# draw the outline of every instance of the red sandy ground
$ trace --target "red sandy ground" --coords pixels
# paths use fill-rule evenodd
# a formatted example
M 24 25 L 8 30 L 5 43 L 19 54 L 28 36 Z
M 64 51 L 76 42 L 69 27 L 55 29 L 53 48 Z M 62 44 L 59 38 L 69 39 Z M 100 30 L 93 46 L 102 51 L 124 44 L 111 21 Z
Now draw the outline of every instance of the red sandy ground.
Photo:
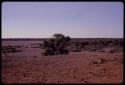
M 122 83 L 123 81 L 123 52 L 111 53 L 107 52 L 109 51 L 103 52 L 99 52 L 95 51 L 91 52 L 87 51 L 79 52 L 70 52 L 70 54 L 66 55 L 46 56 L 42 56 L 40 53 L 40 49 L 38 48 L 29 48 L 28 50 L 24 49 L 24 52 L 10 53 L 7 54 L 2 56 L 2 83 L 12 84 L 14 83 L 18 84 L 16 83 Z M 99 64 L 94 64 L 93 62 L 97 61 L 102 58 L 106 60 L 103 63 Z M 105 49 L 108 50 L 108 49 L 109 48 Z

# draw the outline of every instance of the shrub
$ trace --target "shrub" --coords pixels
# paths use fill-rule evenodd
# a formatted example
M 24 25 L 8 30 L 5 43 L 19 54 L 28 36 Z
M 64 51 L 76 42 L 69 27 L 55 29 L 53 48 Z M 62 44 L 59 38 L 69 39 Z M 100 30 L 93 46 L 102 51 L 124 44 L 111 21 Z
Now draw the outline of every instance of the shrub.
M 6 55 L 8 53 L 22 52 L 21 51 L 21 50 L 16 49 L 20 47 L 16 46 L 11 46 L 7 45 L 9 46 L 3 46 L 2 49 L 2 53 Z
M 82 48 L 80 42 L 74 42 L 73 51 L 74 52 L 80 52 Z
M 62 34 L 54 34 L 53 37 L 55 37 L 48 40 L 45 40 L 42 47 L 44 50 L 43 54 L 46 56 L 49 55 L 55 55 L 64 54 L 68 54 L 69 52 L 67 51 L 69 50 L 65 48 L 67 47 L 69 40 L 70 42 L 70 37 L 69 36 L 65 36 Z

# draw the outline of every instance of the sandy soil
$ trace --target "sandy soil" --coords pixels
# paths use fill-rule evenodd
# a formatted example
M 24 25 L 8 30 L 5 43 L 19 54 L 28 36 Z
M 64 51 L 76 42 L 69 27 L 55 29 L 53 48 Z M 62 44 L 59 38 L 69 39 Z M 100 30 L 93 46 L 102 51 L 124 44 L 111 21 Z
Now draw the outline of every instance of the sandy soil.
M 107 48 L 105 52 L 101 52 L 95 51 L 91 52 L 87 51 L 79 52 L 71 52 L 70 54 L 66 55 L 46 56 L 42 56 L 39 48 L 22 48 L 23 50 L 23 52 L 11 53 L 6 54 L 8 55 L 3 55 L 2 58 L 2 83 L 12 84 L 15 83 L 122 83 L 123 81 L 123 52 L 110 53 Z M 102 58 L 103 60 L 103 62 L 99 62 Z

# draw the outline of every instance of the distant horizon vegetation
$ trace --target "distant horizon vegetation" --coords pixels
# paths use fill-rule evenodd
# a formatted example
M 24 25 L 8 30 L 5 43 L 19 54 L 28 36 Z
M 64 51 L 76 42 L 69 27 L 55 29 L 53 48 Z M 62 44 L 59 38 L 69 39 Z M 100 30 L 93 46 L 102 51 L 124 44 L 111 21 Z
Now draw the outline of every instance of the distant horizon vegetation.
M 1 38 L 2 40 L 6 39 L 4 40 L 11 39 L 29 39 L 27 40 L 32 39 L 50 39 L 52 37 L 48 38 Z M 124 39 L 122 38 L 70 38 L 73 39 Z

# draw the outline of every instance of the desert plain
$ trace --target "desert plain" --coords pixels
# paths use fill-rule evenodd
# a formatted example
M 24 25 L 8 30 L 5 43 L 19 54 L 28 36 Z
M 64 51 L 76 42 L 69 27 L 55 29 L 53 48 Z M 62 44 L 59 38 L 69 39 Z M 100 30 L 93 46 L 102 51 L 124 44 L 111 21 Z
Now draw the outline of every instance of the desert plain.
M 83 84 L 90 83 L 123 83 L 123 47 L 118 45 L 118 43 L 113 45 L 108 46 L 108 45 L 103 46 L 101 49 L 96 49 L 96 47 L 102 47 L 100 46 L 102 45 L 98 46 L 98 45 L 93 47 L 94 49 L 90 50 L 90 48 L 92 48 L 91 44 L 90 46 L 89 44 L 80 51 L 75 52 L 73 51 L 69 52 L 69 54 L 65 55 L 51 55 L 45 56 L 41 54 L 42 50 L 37 44 L 42 43 L 43 40 L 13 40 L 9 39 L 7 40 L 2 40 L 2 48 L 9 46 L 11 46 L 15 47 L 19 51 L 15 52 L 8 52 L 6 53 L 2 52 L 1 62 L 2 66 L 1 73 L 1 77 L 2 83 L 7 84 L 20 84 L 24 83 L 28 84 L 32 83 L 34 84 L 53 83 L 80 83 L 85 83 Z M 72 41 L 82 42 L 86 41 L 90 43 L 94 40 L 99 41 L 101 40 L 95 39 L 91 39 L 87 41 L 86 39 L 78 39 L 78 40 L 79 41 L 75 40 Z M 106 41 L 108 40 L 106 39 L 102 39 L 102 41 Z M 114 40 L 109 38 L 108 42 L 109 41 Z M 121 41 L 123 41 L 122 38 Z

